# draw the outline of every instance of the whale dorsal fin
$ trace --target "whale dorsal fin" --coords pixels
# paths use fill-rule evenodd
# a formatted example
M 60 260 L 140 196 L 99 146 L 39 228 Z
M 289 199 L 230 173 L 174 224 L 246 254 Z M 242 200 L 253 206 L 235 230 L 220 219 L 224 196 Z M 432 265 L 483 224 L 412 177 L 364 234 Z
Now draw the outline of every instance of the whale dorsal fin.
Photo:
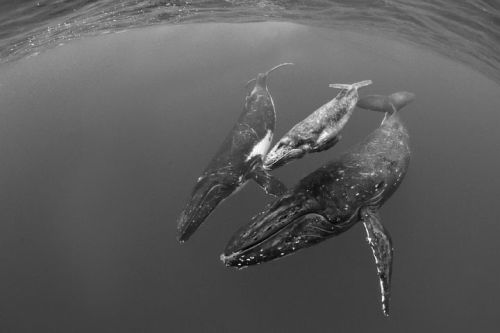
M 391 236 L 381 223 L 378 210 L 372 207 L 363 207 L 361 210 L 361 216 L 367 235 L 367 240 L 372 250 L 375 261 L 381 289 L 381 295 L 382 309 L 385 316 L 389 316 L 389 306 L 391 287 L 391 278 L 392 270 L 393 250 Z

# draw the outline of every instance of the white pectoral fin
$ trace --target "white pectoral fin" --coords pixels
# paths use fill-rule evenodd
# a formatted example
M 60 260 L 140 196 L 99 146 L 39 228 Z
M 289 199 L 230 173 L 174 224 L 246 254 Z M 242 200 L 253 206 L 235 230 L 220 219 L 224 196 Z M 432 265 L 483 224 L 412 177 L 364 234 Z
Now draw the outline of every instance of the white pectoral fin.
M 375 261 L 380 284 L 381 292 L 382 309 L 385 315 L 389 316 L 389 306 L 391 287 L 391 278 L 392 270 L 393 252 L 392 241 L 389 233 L 382 225 L 378 211 L 370 207 L 365 207 L 361 209 L 361 215 L 367 236 L 367 240 L 372 250 Z
M 258 142 L 257 142 L 248 155 L 246 159 L 247 162 L 256 156 L 259 156 L 264 157 L 267 153 L 270 147 L 273 136 L 273 132 L 270 130 L 268 130 L 263 138 Z

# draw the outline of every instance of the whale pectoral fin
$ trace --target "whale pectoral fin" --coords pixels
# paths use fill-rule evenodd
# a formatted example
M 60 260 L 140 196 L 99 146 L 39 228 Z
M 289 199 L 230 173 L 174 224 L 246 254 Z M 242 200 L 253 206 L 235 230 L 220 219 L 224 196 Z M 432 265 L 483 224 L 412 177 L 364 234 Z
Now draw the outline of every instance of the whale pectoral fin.
M 318 144 L 311 148 L 310 152 L 321 152 L 329 149 L 336 145 L 342 138 L 342 136 L 340 135 L 338 135 L 331 138 L 322 142 L 318 142 Z
M 371 207 L 365 207 L 361 209 L 361 216 L 367 235 L 367 240 L 372 250 L 376 265 L 380 284 L 381 292 L 382 309 L 385 316 L 389 316 L 389 306 L 391 287 L 391 280 L 392 268 L 393 252 L 392 241 L 390 235 L 380 222 L 380 217 L 378 211 Z
M 266 193 L 275 196 L 279 196 L 285 193 L 287 190 L 286 186 L 279 180 L 263 168 L 261 163 L 255 165 L 249 175 L 249 177 L 253 179 Z

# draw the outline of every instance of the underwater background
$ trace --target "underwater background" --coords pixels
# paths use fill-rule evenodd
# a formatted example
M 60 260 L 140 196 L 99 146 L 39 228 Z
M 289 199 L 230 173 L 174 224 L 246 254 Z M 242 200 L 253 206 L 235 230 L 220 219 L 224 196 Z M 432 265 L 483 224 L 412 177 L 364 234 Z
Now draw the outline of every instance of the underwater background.
M 500 195 L 500 131 L 500 3 L 496 1 L 409 0 L 303 1 L 52 1 L 0 1 L 0 284 L 0 332 L 448 332 L 496 332 L 500 305 L 500 212 L 496 210 Z M 269 75 L 269 87 L 278 113 L 275 140 L 337 93 L 327 85 L 372 79 L 373 85 L 360 89 L 360 95 L 393 93 L 402 90 L 415 92 L 417 99 L 400 112 L 409 132 L 413 159 L 403 184 L 381 210 L 382 221 L 391 234 L 395 250 L 392 281 L 391 317 L 385 318 L 380 310 L 379 284 L 371 252 L 360 224 L 343 234 L 287 258 L 239 271 L 225 267 L 218 259 L 232 234 L 271 201 L 253 182 L 219 206 L 187 244 L 176 242 L 176 221 L 197 179 L 242 111 L 248 80 L 282 62 L 296 63 Z M 384 116 L 380 113 L 357 109 L 342 133 L 343 140 L 331 150 L 308 156 L 272 172 L 289 186 L 358 142 L 378 126 Z

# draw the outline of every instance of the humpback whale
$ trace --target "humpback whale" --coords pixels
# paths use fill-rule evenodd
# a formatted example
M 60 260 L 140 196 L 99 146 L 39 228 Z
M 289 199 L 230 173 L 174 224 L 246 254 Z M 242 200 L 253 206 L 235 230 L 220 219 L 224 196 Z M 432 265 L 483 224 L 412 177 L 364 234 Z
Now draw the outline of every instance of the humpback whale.
M 264 262 L 291 254 L 302 248 L 306 248 L 344 232 L 360 221 L 364 224 L 368 241 L 374 256 L 382 294 L 382 309 L 385 315 L 389 315 L 389 310 L 393 249 L 390 235 L 381 223 L 379 209 L 389 198 L 401 183 L 408 169 L 410 158 L 409 135 L 394 106 L 390 105 L 388 111 L 393 113 L 385 117 L 381 125 L 366 138 L 333 161 L 321 167 L 304 178 L 295 186 L 274 201 L 262 212 L 254 217 L 250 223 L 242 228 L 232 237 L 221 258 L 225 265 L 239 268 Z M 364 106 L 369 107 L 380 104 L 385 101 L 372 97 Z M 407 98 L 413 99 L 414 94 L 407 94 Z
M 253 88 L 246 97 L 243 110 L 236 123 L 225 139 L 217 152 L 196 182 L 189 200 L 178 220 L 178 241 L 183 242 L 189 238 L 216 207 L 222 201 L 251 179 L 257 182 L 268 194 L 277 195 L 282 194 L 286 189 L 282 183 L 270 175 L 262 166 L 263 158 L 269 149 L 275 128 L 275 121 L 276 115 L 273 100 L 267 88 L 267 76 L 273 71 L 285 65 L 293 65 L 290 63 L 282 63 L 263 73 L 259 73 L 256 78 L 249 81 L 247 85 L 251 82 L 255 81 Z
M 372 84 L 372 80 L 367 80 L 351 84 L 331 84 L 330 87 L 341 89 L 335 98 L 322 106 L 296 125 L 282 137 L 266 156 L 264 160 L 264 167 L 267 169 L 273 169 L 282 166 L 295 159 L 301 158 L 307 153 L 318 152 L 326 150 L 334 146 L 341 138 L 339 134 L 349 119 L 358 101 L 358 88 Z

